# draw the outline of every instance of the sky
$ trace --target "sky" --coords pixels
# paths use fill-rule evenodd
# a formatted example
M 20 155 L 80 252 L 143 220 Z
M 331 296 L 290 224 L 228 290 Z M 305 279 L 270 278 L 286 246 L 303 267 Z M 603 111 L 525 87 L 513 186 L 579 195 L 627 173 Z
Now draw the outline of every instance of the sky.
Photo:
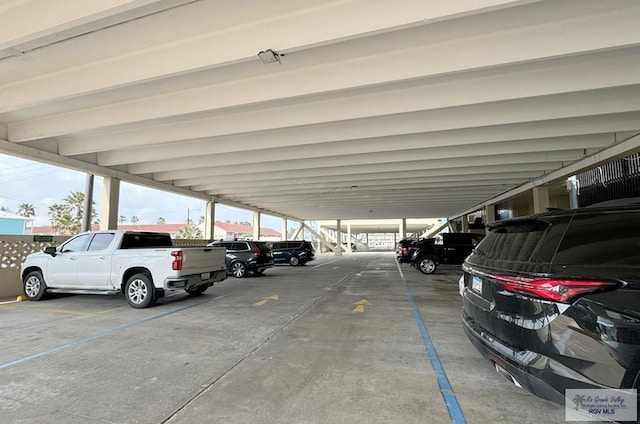
M 36 212 L 34 226 L 49 225 L 49 206 L 56 203 L 64 203 L 64 198 L 72 192 L 79 191 L 84 193 L 88 174 L 63 168 L 6 155 L 0 154 L 0 207 L 6 206 L 15 214 L 20 203 L 28 203 L 33 205 Z M 140 224 L 155 224 L 160 216 L 169 224 L 185 223 L 188 216 L 196 223 L 206 213 L 206 203 L 202 200 L 169 193 L 132 184 L 122 181 L 120 189 L 119 216 L 127 216 L 127 224 L 132 216 L 138 217 Z M 216 221 L 253 222 L 253 212 L 217 204 L 215 217 Z M 101 205 L 103 181 L 102 177 L 95 176 L 93 198 L 98 212 Z M 263 214 L 261 218 L 261 226 L 281 231 L 281 219 Z

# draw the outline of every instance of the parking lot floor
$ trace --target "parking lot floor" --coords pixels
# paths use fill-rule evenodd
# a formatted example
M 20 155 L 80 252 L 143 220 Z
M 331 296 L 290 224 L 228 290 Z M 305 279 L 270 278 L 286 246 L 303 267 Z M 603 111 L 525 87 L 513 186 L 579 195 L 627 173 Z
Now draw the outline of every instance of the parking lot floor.
M 302 267 L 276 266 L 259 276 L 237 279 L 230 277 L 196 298 L 180 293 L 164 298 L 154 307 L 141 310 L 130 308 L 121 296 L 51 296 L 42 302 L 9 302 L 0 304 L 2 343 L 0 351 L 0 421 L 4 424 L 23 423 L 380 423 L 564 423 L 564 407 L 536 398 L 502 378 L 466 339 L 460 323 L 459 266 L 442 267 L 433 275 L 424 275 L 407 265 L 398 265 L 392 252 L 358 252 L 343 256 L 319 255 L 317 260 Z

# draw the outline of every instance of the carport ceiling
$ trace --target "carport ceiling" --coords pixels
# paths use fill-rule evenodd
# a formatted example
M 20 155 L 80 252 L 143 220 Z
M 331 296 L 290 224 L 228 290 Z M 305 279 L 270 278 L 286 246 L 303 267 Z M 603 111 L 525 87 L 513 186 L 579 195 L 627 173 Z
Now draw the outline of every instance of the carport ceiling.
M 475 0 L 334 0 L 197 0 L 100 0 L 13 0 L 0 6 L 0 151 L 153 187 L 299 219 L 412 218 L 450 216 L 527 182 L 543 181 L 559 188 L 560 181 L 546 181 L 544 175 L 562 176 L 561 170 L 599 152 L 600 159 L 614 155 L 611 151 L 640 130 L 640 3 L 636 0 L 568 0 L 546 1 Z M 264 65 L 257 53 L 271 49 L 279 61 Z M 638 149 L 633 143 L 615 151 L 617 155 Z

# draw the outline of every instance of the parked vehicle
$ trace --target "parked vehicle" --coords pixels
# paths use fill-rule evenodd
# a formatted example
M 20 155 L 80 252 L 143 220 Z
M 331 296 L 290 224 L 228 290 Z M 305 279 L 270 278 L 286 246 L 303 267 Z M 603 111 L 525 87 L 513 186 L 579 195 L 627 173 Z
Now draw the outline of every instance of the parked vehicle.
M 274 266 L 274 259 L 271 251 L 266 242 L 247 240 L 233 240 L 229 241 L 222 240 L 210 243 L 209 246 L 226 248 L 226 252 L 227 272 L 237 278 L 243 278 L 249 273 L 256 275 L 262 275 L 266 269 Z
M 403 239 L 398 242 L 396 250 L 396 256 L 397 260 L 400 264 L 407 263 L 412 263 L 414 259 L 414 254 L 422 245 L 431 244 L 435 243 L 435 238 L 431 238 L 423 239 L 422 238 L 414 239 L 408 238 L 410 239 Z
M 315 260 L 315 250 L 310 241 L 304 241 L 294 240 L 292 241 L 278 241 L 270 243 L 274 261 L 276 263 L 288 263 L 293 266 L 304 266 L 307 262 Z
M 495 365 L 496 369 L 516 384 L 543 398 L 563 404 L 565 389 L 611 388 L 640 389 L 640 224 L 640 206 L 622 208 L 587 208 L 564 211 L 554 211 L 490 224 L 486 237 L 464 262 L 460 288 L 463 301 L 462 319 L 465 332 L 475 347 Z
M 200 248 L 176 248 L 168 233 L 123 231 L 98 231 L 78 234 L 57 247 L 47 247 L 44 251 L 29 255 L 21 266 L 21 276 L 25 294 L 29 300 L 41 300 L 46 293 L 113 294 L 122 292 L 130 305 L 135 308 L 143 308 L 151 306 L 168 291 L 183 290 L 192 295 L 200 295 L 213 284 L 226 279 L 224 249 Z
M 412 255 L 412 265 L 424 274 L 430 274 L 435 272 L 439 264 L 462 264 L 465 259 L 485 236 L 483 234 L 469 233 L 442 233 L 441 238 L 436 238 L 431 242 L 422 244 L 416 248 Z

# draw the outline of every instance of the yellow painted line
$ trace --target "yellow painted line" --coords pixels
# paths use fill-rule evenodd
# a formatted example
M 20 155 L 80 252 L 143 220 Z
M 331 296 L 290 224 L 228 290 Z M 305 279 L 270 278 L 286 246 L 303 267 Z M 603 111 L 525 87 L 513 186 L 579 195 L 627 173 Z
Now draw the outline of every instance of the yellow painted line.
M 363 305 L 359 305 L 352 311 L 355 313 L 364 313 L 365 311 L 365 306 Z
M 273 295 L 271 296 L 262 298 L 261 300 L 253 304 L 253 306 L 261 306 L 267 303 L 271 300 L 279 300 L 279 299 L 278 295 Z
M 45 308 L 29 308 L 30 311 L 35 312 L 41 312 L 56 313 L 73 315 L 86 316 L 102 316 L 106 314 L 105 312 L 86 312 L 70 310 L 63 309 Z M 11 306 L 15 309 L 18 305 L 14 305 L 19 301 L 8 301 L 6 302 L 0 302 L 0 305 L 7 305 Z

